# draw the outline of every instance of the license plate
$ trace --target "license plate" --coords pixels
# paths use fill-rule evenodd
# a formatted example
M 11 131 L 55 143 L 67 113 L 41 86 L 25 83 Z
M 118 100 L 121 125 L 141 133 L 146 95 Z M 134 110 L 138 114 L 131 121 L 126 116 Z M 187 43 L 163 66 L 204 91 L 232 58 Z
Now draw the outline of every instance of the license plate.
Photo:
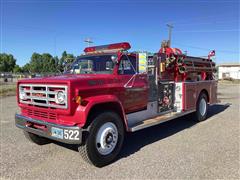
M 63 139 L 63 129 L 58 128 L 54 127 L 53 128 L 52 126 L 51 131 L 52 136 L 58 138 Z

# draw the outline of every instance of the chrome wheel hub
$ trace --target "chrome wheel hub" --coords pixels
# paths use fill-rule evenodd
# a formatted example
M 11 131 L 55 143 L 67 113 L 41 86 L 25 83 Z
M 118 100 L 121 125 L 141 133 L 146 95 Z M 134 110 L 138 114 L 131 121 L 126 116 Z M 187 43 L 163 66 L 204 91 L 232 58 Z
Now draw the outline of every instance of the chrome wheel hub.
M 111 122 L 106 122 L 108 123 L 103 124 L 100 128 L 97 133 L 96 140 L 96 147 L 98 151 L 101 155 L 107 155 L 111 153 L 113 151 L 117 144 L 118 138 L 118 131 L 116 125 Z
M 203 97 L 200 101 L 199 110 L 201 115 L 204 116 L 206 112 L 207 104 L 204 98 Z

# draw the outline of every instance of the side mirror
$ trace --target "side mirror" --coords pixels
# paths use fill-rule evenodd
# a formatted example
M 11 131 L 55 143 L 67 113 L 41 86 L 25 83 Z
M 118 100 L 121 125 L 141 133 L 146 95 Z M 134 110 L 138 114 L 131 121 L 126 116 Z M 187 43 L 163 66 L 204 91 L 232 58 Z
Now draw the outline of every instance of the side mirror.
M 113 55 L 112 54 L 111 59 L 114 64 L 117 64 L 118 63 L 118 59 L 117 55 Z

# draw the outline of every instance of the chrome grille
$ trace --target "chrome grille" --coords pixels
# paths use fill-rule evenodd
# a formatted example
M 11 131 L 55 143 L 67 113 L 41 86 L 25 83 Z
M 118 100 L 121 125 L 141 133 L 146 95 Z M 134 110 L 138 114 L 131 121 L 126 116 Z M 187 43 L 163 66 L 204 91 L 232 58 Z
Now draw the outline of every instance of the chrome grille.
M 59 85 L 53 85 L 33 84 L 20 84 L 19 87 L 19 95 L 21 91 L 22 92 L 25 92 L 25 97 L 24 99 L 20 99 L 20 103 L 34 105 L 42 107 L 46 107 L 59 108 L 66 109 L 67 107 L 68 98 L 67 93 L 67 86 Z M 56 101 L 57 92 L 62 91 L 64 94 L 66 98 L 66 99 L 65 103 L 61 104 L 57 104 Z

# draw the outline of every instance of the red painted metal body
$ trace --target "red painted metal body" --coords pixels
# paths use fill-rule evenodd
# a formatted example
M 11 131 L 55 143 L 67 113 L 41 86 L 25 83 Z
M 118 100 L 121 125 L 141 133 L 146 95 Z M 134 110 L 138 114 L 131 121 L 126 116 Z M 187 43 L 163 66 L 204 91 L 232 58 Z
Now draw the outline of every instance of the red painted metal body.
M 136 111 L 141 110 L 146 106 L 148 98 L 148 91 L 147 74 L 141 74 L 137 75 L 134 79 L 134 84 L 132 88 L 131 86 L 132 91 L 123 86 L 128 82 L 132 75 L 122 75 L 118 74 L 118 65 L 116 65 L 114 71 L 113 69 L 113 74 L 69 74 L 58 76 L 41 78 L 25 79 L 18 81 L 18 84 L 38 84 L 61 85 L 68 85 L 68 103 L 69 105 L 67 109 L 59 109 L 45 108 L 33 106 L 27 104 L 23 104 L 19 102 L 19 96 L 17 95 L 18 99 L 19 107 L 20 105 L 22 115 L 29 117 L 43 120 L 47 122 L 56 123 L 62 125 L 83 127 L 85 125 L 88 115 L 90 111 L 95 105 L 100 104 L 113 102 L 118 104 L 121 108 L 125 123 L 127 128 L 127 124 L 125 114 Z M 79 95 L 84 103 L 79 105 L 75 101 L 75 97 Z M 117 55 L 119 55 L 119 59 L 121 59 L 121 53 Z M 40 114 L 48 114 L 41 117 Z M 44 118 L 50 116 L 53 118 Z M 135 89 L 138 91 L 133 91 Z
M 149 85 L 148 78 L 146 73 L 133 75 L 119 74 L 118 71 L 120 62 L 114 68 L 112 74 L 68 74 L 59 76 L 42 78 L 26 79 L 20 80 L 17 84 L 30 84 L 65 85 L 69 88 L 67 93 L 68 97 L 68 109 L 46 108 L 20 103 L 18 93 L 17 96 L 18 103 L 21 109 L 21 114 L 24 116 L 56 124 L 68 126 L 75 126 L 84 127 L 91 111 L 96 105 L 109 103 L 113 103 L 119 107 L 118 109 L 122 115 L 127 131 L 128 127 L 126 116 L 128 113 L 140 111 L 146 108 L 148 103 L 149 89 Z M 183 81 L 183 111 L 192 110 L 196 108 L 196 103 L 200 92 L 204 90 L 208 93 L 209 103 L 213 103 L 217 101 L 216 96 L 216 81 L 209 81 L 185 82 L 186 78 L 185 73 L 181 75 L 182 74 L 177 73 L 178 67 L 174 65 L 174 69 L 168 72 L 166 70 L 167 75 L 171 80 L 176 82 Z M 118 58 L 118 63 L 122 59 L 123 53 L 119 51 L 114 53 Z M 81 102 L 79 105 L 75 100 L 77 96 L 81 96 Z M 176 53 L 181 53 L 180 49 L 175 49 Z M 129 48 L 128 44 L 120 44 Z M 89 47 L 86 51 L 93 51 Z M 168 54 L 174 52 L 169 50 Z M 133 55 L 136 57 L 139 55 L 135 54 Z

